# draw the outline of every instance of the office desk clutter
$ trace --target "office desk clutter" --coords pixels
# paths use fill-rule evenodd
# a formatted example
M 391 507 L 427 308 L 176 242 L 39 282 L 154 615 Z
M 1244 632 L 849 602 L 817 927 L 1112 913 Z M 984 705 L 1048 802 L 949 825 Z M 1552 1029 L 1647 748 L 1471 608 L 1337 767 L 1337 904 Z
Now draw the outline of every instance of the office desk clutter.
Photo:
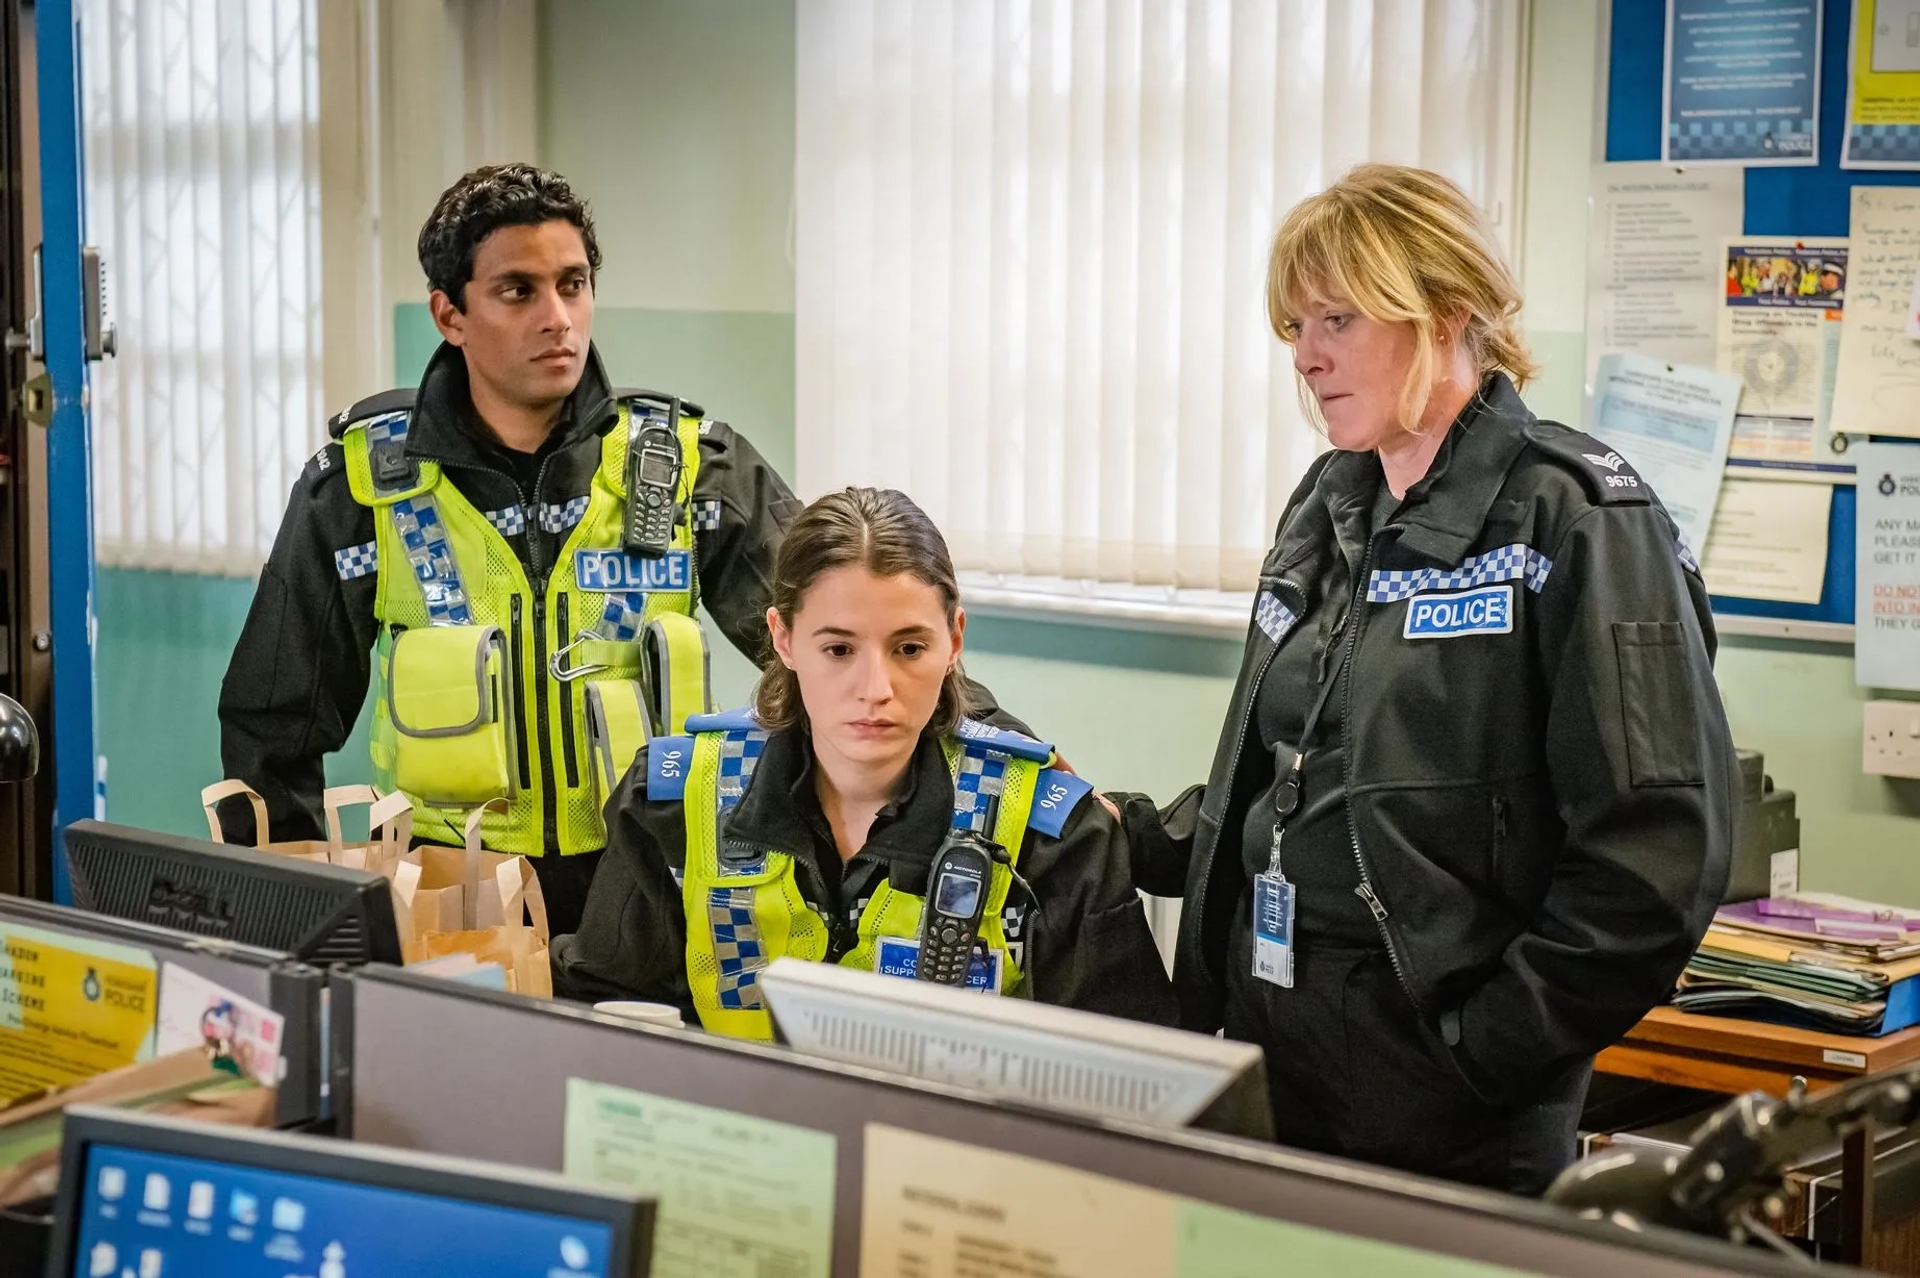
M 1681 1010 L 1703 1014 L 1742 1017 L 1843 1034 L 1882 1035 L 1920 1023 L 1920 912 L 1826 893 L 1800 893 L 1722 906 L 1671 1001 Z

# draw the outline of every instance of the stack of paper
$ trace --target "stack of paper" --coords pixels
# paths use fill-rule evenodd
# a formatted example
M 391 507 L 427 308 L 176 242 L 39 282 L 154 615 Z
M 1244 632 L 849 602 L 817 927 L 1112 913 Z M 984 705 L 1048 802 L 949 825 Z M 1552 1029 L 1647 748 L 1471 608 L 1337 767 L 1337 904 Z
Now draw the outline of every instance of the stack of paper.
M 1839 1033 L 1878 1036 L 1920 1020 L 1920 913 L 1829 894 L 1804 893 L 1723 907 L 1681 979 L 1673 1003 L 1684 1011 L 1771 1021 Z

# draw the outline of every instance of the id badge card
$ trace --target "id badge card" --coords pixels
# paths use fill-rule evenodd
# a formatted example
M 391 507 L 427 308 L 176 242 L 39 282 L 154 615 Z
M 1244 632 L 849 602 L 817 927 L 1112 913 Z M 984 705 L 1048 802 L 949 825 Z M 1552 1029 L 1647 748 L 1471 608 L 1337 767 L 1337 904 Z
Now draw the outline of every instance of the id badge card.
M 1294 981 L 1291 935 L 1295 917 L 1295 897 L 1293 885 L 1277 872 L 1267 872 L 1255 876 L 1253 898 L 1254 932 L 1253 976 L 1283 988 L 1292 988 Z

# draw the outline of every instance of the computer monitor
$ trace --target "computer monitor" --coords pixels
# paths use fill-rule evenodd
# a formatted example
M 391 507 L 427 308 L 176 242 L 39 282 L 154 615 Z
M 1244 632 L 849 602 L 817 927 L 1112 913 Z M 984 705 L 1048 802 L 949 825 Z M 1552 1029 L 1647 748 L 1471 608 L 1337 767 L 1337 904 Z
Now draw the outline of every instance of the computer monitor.
M 315 964 L 403 962 L 389 882 L 377 874 L 97 821 L 80 820 L 67 827 L 65 839 L 75 905 L 97 913 L 253 945 Z
M 47 1278 L 268 1278 L 466 1278 L 477 1273 L 515 1278 L 645 1278 L 651 1253 L 653 1202 L 627 1193 L 575 1184 L 549 1173 L 276 1132 L 210 1126 L 83 1105 L 69 1111 Z
M 1176 1127 L 1190 1126 L 1271 1141 L 1274 1134 L 1262 1052 L 1257 1046 L 1069 1009 L 783 957 L 758 976 L 781 1039 L 797 1051 L 833 1060 L 971 1088 L 998 1097 L 1098 1118 L 1118 1118 Z

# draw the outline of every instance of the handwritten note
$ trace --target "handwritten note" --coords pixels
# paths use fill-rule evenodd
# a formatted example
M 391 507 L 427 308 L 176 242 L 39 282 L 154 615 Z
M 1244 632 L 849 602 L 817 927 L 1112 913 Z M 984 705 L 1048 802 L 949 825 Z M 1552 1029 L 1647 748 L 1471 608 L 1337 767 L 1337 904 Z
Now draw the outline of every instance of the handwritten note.
M 1831 425 L 1836 432 L 1920 437 L 1920 342 L 1908 336 L 1909 311 L 1920 266 L 1920 189 L 1860 186 L 1852 191 L 1850 272 Z

